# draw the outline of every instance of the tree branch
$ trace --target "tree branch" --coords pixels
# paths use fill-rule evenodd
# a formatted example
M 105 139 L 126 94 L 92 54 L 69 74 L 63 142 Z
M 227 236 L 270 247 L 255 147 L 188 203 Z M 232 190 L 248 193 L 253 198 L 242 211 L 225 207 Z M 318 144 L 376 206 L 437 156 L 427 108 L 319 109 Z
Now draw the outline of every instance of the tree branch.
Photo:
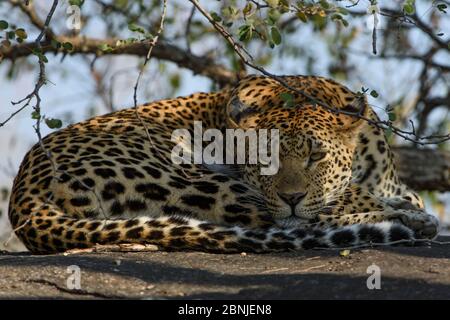
M 178 66 L 192 70 L 196 74 L 200 74 L 205 76 L 222 85 L 235 83 L 238 79 L 240 75 L 230 70 L 224 66 L 216 63 L 210 58 L 193 54 L 174 45 L 160 41 L 153 49 L 152 57 L 159 59 L 175 62 Z M 63 52 L 70 55 L 79 54 L 112 55 L 131 55 L 145 57 L 149 50 L 150 44 L 147 42 L 138 42 L 116 46 L 118 39 L 97 39 L 78 36 L 74 37 L 60 36 L 53 39 L 62 43 L 66 42 L 70 42 L 74 49 L 68 52 L 63 49 L 58 49 L 51 45 L 49 41 L 42 43 L 42 53 L 58 53 Z M 4 46 L 0 47 L 0 61 L 5 60 L 15 60 L 21 57 L 26 57 L 32 54 L 33 49 L 36 49 L 36 43 L 29 42 L 8 47 Z M 102 51 L 99 47 L 103 45 L 107 45 L 114 49 L 111 51 Z
M 385 59 L 396 59 L 401 60 L 408 59 L 421 61 L 433 67 L 445 72 L 450 72 L 450 65 L 446 65 L 442 64 L 432 61 L 426 61 L 425 56 L 414 54 L 380 54 L 382 55 L 374 56 L 370 56 L 367 58 L 372 59 L 380 58 Z

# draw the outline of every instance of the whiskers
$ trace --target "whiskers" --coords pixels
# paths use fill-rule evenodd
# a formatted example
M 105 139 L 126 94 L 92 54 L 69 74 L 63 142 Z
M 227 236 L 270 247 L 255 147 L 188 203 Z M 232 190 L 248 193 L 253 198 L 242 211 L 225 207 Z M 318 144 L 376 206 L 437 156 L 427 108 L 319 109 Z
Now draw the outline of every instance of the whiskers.
M 339 203 L 344 199 L 345 195 L 345 190 L 347 189 L 348 183 L 345 184 L 345 185 L 337 187 L 328 191 L 324 196 L 324 200 L 325 206 L 334 206 Z

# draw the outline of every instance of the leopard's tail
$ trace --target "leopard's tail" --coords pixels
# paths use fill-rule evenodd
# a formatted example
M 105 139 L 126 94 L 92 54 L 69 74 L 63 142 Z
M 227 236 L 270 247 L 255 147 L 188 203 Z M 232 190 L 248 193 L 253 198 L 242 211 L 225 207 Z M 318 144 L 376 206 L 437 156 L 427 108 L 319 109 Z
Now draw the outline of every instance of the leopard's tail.
M 383 243 L 400 240 L 414 240 L 413 232 L 408 228 L 400 224 L 385 222 L 370 224 L 360 224 L 325 230 L 292 228 L 294 229 L 282 229 L 272 228 L 264 230 L 254 230 L 237 226 L 233 227 L 215 224 L 190 218 L 174 216 L 156 217 L 142 217 L 131 219 L 104 220 L 98 219 L 80 219 L 58 214 L 51 210 L 45 214 L 31 215 L 19 226 L 15 225 L 16 233 L 30 251 L 37 253 L 54 253 L 76 248 L 89 248 L 101 243 L 106 245 L 123 243 L 152 244 L 164 249 L 175 250 L 195 250 L 226 253 L 247 252 L 271 252 L 317 248 L 349 247 L 358 245 Z

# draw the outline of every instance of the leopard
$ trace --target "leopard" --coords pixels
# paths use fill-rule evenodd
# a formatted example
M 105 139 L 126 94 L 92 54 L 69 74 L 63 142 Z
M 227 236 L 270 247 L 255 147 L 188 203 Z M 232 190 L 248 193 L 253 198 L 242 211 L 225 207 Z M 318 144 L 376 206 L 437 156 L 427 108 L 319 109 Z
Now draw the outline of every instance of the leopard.
M 163 250 L 189 250 L 222 253 L 254 252 L 258 253 L 327 248 L 337 248 L 405 242 L 412 243 L 420 239 L 434 239 L 439 231 L 439 220 L 425 210 L 423 201 L 418 194 L 400 181 L 394 162 L 394 157 L 378 117 L 364 96 L 329 78 L 306 75 L 281 76 L 282 81 L 263 75 L 251 75 L 239 80 L 235 85 L 211 92 L 204 92 L 152 102 L 102 115 L 65 127 L 44 137 L 25 155 L 13 184 L 9 205 L 9 219 L 17 236 L 33 254 L 50 254 L 99 246 L 130 245 L 153 245 Z M 175 164 L 171 157 L 175 144 L 172 133 L 181 127 L 193 133 L 195 121 L 200 121 L 205 128 L 214 128 L 223 132 L 229 128 L 247 130 L 274 129 L 279 131 L 278 172 L 263 176 L 260 171 L 262 163 L 225 164 L 185 163 Z

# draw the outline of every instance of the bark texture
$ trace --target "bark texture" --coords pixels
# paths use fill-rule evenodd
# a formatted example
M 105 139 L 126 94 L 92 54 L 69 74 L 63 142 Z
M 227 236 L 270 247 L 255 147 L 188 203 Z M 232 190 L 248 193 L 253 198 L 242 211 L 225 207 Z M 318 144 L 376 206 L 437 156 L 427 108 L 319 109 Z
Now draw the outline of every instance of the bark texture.
M 420 149 L 413 147 L 393 147 L 397 168 L 401 179 L 403 181 L 412 188 L 419 191 L 423 190 L 442 191 L 440 192 L 450 191 L 450 152 L 432 149 Z

